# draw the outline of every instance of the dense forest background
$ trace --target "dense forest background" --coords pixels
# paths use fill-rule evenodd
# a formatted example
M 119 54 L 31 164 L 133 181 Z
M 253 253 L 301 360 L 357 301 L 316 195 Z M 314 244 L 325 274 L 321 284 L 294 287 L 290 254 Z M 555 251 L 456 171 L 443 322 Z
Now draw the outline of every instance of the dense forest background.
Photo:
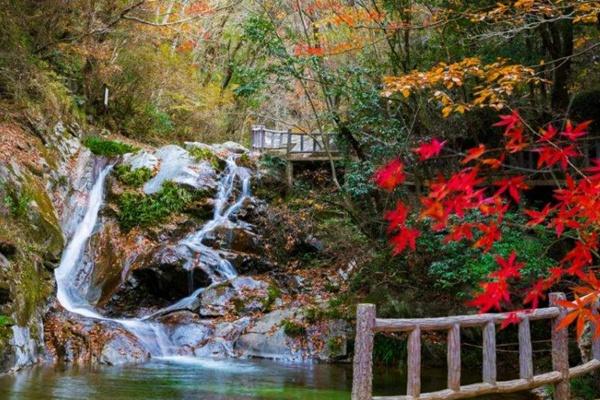
M 378 166 L 399 155 L 417 161 L 411 150 L 420 142 L 434 137 L 446 141 L 461 157 L 461 151 L 481 143 L 494 147 L 502 136 L 502 129 L 491 127 L 502 113 L 518 108 L 526 120 L 537 126 L 566 119 L 600 121 L 600 2 L 591 1 L 331 0 L 151 1 L 100 0 L 11 1 L 0 0 L 0 120 L 19 124 L 35 134 L 47 121 L 60 119 L 101 135 L 114 135 L 127 142 L 158 144 L 190 140 L 210 143 L 231 140 L 249 145 L 249 128 L 254 124 L 300 131 L 329 131 L 338 133 L 343 160 L 300 171 L 295 186 L 287 190 L 276 184 L 260 193 L 276 204 L 289 229 L 311 230 L 323 240 L 329 251 L 294 261 L 306 268 L 353 269 L 348 288 L 328 288 L 338 294 L 331 312 L 351 314 L 354 302 L 367 299 L 380 305 L 380 315 L 416 316 L 457 312 L 495 265 L 493 254 L 506 256 L 515 249 L 533 277 L 545 273 L 563 253 L 548 231 L 526 229 L 516 209 L 548 197 L 548 188 L 537 188 L 506 214 L 502 240 L 487 254 L 461 243 L 446 243 L 443 235 L 429 230 L 422 233 L 419 252 L 392 258 L 382 215 L 400 198 L 416 201 L 424 181 L 458 167 L 460 159 L 452 156 L 413 169 L 407 162 L 407 173 L 412 185 L 388 194 L 377 189 L 371 177 Z M 266 168 L 281 173 L 284 161 L 270 158 L 263 161 Z M 376 356 L 387 360 L 400 355 L 381 345 Z M 599 124 L 594 123 L 590 132 L 599 134 Z

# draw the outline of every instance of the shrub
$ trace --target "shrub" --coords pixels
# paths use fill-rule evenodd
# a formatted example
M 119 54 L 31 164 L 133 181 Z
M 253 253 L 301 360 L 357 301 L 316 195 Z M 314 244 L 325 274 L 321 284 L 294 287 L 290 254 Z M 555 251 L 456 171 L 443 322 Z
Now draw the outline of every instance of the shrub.
M 191 202 L 192 196 L 189 191 L 170 182 L 165 183 L 160 191 L 152 195 L 145 195 L 141 193 L 130 191 L 123 193 L 118 199 L 119 209 L 118 218 L 120 225 L 123 229 L 128 230 L 136 226 L 146 227 L 161 222 L 168 216 L 173 213 L 180 212 Z
M 534 235 L 523 232 L 517 225 L 525 225 L 524 219 L 513 213 L 509 213 L 504 217 L 508 223 L 502 227 L 502 239 L 493 245 L 491 252 L 483 253 L 463 243 L 452 242 L 444 243 L 443 234 L 434 234 L 430 232 L 423 232 L 420 242 L 435 259 L 430 265 L 429 274 L 434 280 L 434 286 L 454 294 L 458 298 L 466 299 L 475 291 L 481 281 L 498 268 L 495 258 L 497 256 L 508 257 L 513 250 L 518 253 L 520 259 L 526 264 L 522 272 L 523 276 L 535 278 L 544 275 L 555 262 L 548 256 L 547 251 L 552 243 L 552 237 L 542 231 L 538 232 Z M 471 220 L 478 221 L 480 217 L 475 215 Z
M 110 157 L 114 157 L 128 153 L 134 152 L 138 149 L 128 144 L 117 141 L 109 140 L 101 138 L 97 136 L 91 136 L 84 139 L 83 143 L 93 154 L 103 156 Z
M 126 185 L 134 187 L 140 187 L 152 177 L 153 173 L 149 168 L 143 167 L 132 170 L 131 166 L 126 164 L 119 164 L 115 169 L 115 173 L 117 177 L 120 181 Z

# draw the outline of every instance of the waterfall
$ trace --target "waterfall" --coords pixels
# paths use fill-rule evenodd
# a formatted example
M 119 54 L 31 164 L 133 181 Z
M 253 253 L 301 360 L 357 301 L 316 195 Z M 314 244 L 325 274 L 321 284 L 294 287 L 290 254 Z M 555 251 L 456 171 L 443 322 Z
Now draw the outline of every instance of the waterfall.
M 193 303 L 204 290 L 204 287 L 193 291 L 193 286 L 190 287 L 191 294 L 172 305 L 144 318 L 138 319 L 113 319 L 102 316 L 86 299 L 87 286 L 77 279 L 85 273 L 82 260 L 89 240 L 93 233 L 103 201 L 105 181 L 113 166 L 108 166 L 101 171 L 89 194 L 89 199 L 84 217 L 77 227 L 74 234 L 63 253 L 59 266 L 55 271 L 57 286 L 57 298 L 64 309 L 75 314 L 89 318 L 117 323 L 137 337 L 140 342 L 153 357 L 171 356 L 177 353 L 162 324 L 151 320 L 155 316 L 186 307 Z M 213 268 L 207 272 L 215 284 L 236 277 L 237 273 L 234 267 L 215 250 L 201 243 L 210 232 L 219 226 L 233 223 L 229 220 L 239 209 L 250 193 L 250 174 L 248 170 L 237 166 L 233 157 L 228 157 L 227 166 L 219 182 L 219 188 L 215 197 L 213 218 L 207 222 L 196 232 L 184 239 L 181 243 L 197 254 L 197 257 L 191 257 L 186 266 L 191 276 L 196 265 L 194 260 L 197 259 L 205 265 Z M 232 205 L 228 205 L 236 186 L 236 179 L 240 179 L 242 183 L 241 192 Z

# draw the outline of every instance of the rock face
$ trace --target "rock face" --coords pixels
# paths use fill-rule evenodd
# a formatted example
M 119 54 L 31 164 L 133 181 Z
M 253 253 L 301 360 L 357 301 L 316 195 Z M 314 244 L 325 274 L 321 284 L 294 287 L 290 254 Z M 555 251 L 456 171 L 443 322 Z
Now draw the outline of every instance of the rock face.
M 187 143 L 185 148 L 173 145 L 126 155 L 116 161 L 115 171 L 119 171 L 119 163 L 129 166 L 126 171 L 148 168 L 153 174 L 146 182 L 130 183 L 117 173 L 106 181 L 106 203 L 100 213 L 97 225 L 75 273 L 76 285 L 91 307 L 107 320 L 91 319 L 68 313 L 56 304 L 47 315 L 44 328 L 48 358 L 56 362 L 116 364 L 141 362 L 155 355 L 180 355 L 202 357 L 255 357 L 294 360 L 318 359 L 329 360 L 345 357 L 348 328 L 344 322 L 320 320 L 309 323 L 304 314 L 302 301 L 296 301 L 295 297 L 306 299 L 313 296 L 307 279 L 280 270 L 264 235 L 265 221 L 273 221 L 264 202 L 249 196 L 248 164 L 252 163 L 246 149 L 234 143 L 210 146 L 197 143 Z M 127 192 L 144 207 L 131 207 L 146 218 L 158 218 L 155 222 L 124 227 L 119 221 L 125 206 L 119 200 Z M 84 204 L 94 176 L 103 165 L 89 159 L 76 179 L 79 204 Z M 288 252 L 323 252 L 324 246 L 317 238 L 305 235 L 294 239 Z M 74 202 L 64 209 L 70 217 L 62 220 L 69 239 L 74 231 L 69 218 L 80 220 L 82 215 Z M 178 198 L 168 197 L 157 202 L 166 187 L 182 191 L 189 197 L 181 207 Z M 0 283 L 0 300 L 11 288 L 4 291 Z
M 326 361 L 347 357 L 347 338 L 350 328 L 346 322 L 341 320 L 325 321 L 307 324 L 300 310 L 283 309 L 285 310 L 277 310 L 265 315 L 248 328 L 236 343 L 236 350 L 241 356 L 274 359 L 297 360 L 318 359 Z
M 216 186 L 216 174 L 208 161 L 197 161 L 187 150 L 175 145 L 169 145 L 159 149 L 154 155 L 160 164 L 160 169 L 156 176 L 154 177 L 144 185 L 144 193 L 149 194 L 158 192 L 164 182 L 168 181 L 187 186 L 196 190 L 214 190 Z
M 117 323 L 105 321 L 96 321 L 75 316 L 69 313 L 56 310 L 45 322 L 44 331 L 45 341 L 48 352 L 47 356 L 54 362 L 80 364 L 88 364 L 92 363 L 114 365 L 143 362 L 149 359 L 150 355 L 137 338 Z
M 68 177 L 79 169 L 75 157 L 79 149 L 78 137 L 82 132 L 76 124 L 66 124 L 60 121 L 53 123 L 41 118 L 34 118 L 27 129 L 9 122 L 0 123 L 0 200 L 0 373 L 34 364 L 43 356 L 42 319 L 52 293 L 53 269 L 57 266 L 66 238 L 69 234 L 68 226 L 63 226 L 61 216 L 69 207 L 70 194 L 74 192 L 74 184 Z M 86 157 L 86 152 L 81 152 L 81 158 Z

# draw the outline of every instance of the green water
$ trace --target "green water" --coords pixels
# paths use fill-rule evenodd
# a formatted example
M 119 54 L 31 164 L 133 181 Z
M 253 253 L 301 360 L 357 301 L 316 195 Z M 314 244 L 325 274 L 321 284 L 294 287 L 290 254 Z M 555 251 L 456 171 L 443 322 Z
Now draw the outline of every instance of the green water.
M 38 367 L 12 375 L 0 376 L 0 399 L 21 400 L 80 400 L 84 399 L 105 400 L 173 400 L 177 399 L 188 400 L 345 400 L 350 399 L 351 379 L 351 367 L 346 365 L 306 364 L 280 363 L 261 360 L 206 360 L 180 359 L 176 360 L 157 360 L 141 365 L 118 367 L 73 368 Z M 400 371 L 393 369 L 377 369 L 374 380 L 375 395 L 396 395 L 404 393 L 405 379 Z M 444 387 L 446 378 L 444 371 L 432 370 L 422 374 L 424 390 L 436 390 Z M 527 395 L 493 396 L 494 399 L 527 400 Z

